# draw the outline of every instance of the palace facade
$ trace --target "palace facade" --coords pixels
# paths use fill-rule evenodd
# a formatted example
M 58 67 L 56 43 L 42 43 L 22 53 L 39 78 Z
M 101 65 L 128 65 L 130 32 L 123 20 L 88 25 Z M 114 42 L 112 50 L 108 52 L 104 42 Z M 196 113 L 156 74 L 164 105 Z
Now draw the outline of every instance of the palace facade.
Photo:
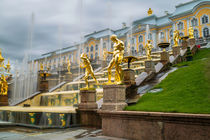
M 66 48 L 61 49 L 50 52 L 44 54 L 39 58 L 34 60 L 34 62 L 39 64 L 42 63 L 46 67 L 52 70 L 58 68 L 66 63 L 69 58 L 72 64 L 72 65 L 78 66 L 80 55 L 82 52 L 86 53 L 93 62 L 97 60 L 103 60 L 103 50 L 112 51 L 112 45 L 110 39 L 110 35 L 115 34 L 119 37 L 118 38 L 125 42 L 125 50 L 133 55 L 143 55 L 144 51 L 143 47 L 148 39 L 152 40 L 152 43 L 154 47 L 154 51 L 159 50 L 157 44 L 161 42 L 169 42 L 173 45 L 173 30 L 179 30 L 181 36 L 188 36 L 188 29 L 191 25 L 194 29 L 194 36 L 198 44 L 201 43 L 205 43 L 210 41 L 210 6 L 210 1 L 204 0 L 194 0 L 189 2 L 177 5 L 175 11 L 172 13 L 165 12 L 165 15 L 160 17 L 152 13 L 151 8 L 148 12 L 148 14 L 146 17 L 133 21 L 131 27 L 127 27 L 125 23 L 124 23 L 122 28 L 117 30 L 109 29 L 109 28 L 88 34 L 84 36 L 84 41 L 81 43 L 75 44 Z

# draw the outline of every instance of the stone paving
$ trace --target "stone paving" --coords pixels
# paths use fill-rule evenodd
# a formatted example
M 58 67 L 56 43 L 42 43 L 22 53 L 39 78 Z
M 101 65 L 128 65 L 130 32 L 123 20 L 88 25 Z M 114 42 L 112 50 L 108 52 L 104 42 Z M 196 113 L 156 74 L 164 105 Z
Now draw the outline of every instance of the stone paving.
M 83 140 L 122 140 L 122 139 L 110 137 L 107 137 L 102 135 L 102 131 L 101 129 L 89 128 L 77 127 L 73 128 L 59 129 L 39 129 L 31 128 L 16 126 L 5 126 L 1 125 L 0 128 L 0 140 L 76 140 L 74 139 Z

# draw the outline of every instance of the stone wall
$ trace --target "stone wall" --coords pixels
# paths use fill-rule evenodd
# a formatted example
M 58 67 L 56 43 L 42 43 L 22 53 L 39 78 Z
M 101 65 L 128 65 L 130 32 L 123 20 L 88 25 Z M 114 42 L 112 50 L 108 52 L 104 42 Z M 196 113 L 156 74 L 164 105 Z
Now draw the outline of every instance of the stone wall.
M 124 111 L 98 111 L 102 118 L 102 124 L 103 134 L 107 136 L 111 136 L 135 140 L 206 140 L 210 138 L 210 115 L 200 114 L 195 114 L 173 113 L 147 112 Z

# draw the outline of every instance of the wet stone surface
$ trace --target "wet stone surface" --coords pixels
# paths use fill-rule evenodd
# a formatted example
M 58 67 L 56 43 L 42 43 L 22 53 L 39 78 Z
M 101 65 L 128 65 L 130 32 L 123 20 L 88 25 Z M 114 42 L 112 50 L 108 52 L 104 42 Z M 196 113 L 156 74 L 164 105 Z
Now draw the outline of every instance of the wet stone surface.
M 104 136 L 102 136 L 102 131 L 101 129 L 89 128 L 78 127 L 73 128 L 59 129 L 37 129 L 24 127 L 14 126 L 6 126 L 8 127 L 1 126 L 0 129 L 0 140 L 72 140 L 76 139 L 83 140 L 105 140 L 109 139 L 112 140 L 116 140 L 119 138 L 112 138 Z

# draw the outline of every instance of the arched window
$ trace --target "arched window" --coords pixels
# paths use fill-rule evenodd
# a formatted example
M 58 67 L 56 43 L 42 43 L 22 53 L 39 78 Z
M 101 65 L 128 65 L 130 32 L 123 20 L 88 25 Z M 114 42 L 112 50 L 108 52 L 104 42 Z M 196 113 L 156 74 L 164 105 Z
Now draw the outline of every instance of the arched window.
M 96 61 L 98 57 L 98 53 L 96 51 L 95 55 L 95 59 Z
M 103 48 L 106 48 L 106 43 L 104 41 L 103 46 Z
M 173 36 L 173 30 L 170 30 L 170 38 L 174 37 Z
M 181 31 L 179 35 L 181 36 L 185 36 L 184 35 Z
M 95 50 L 98 50 L 98 45 L 96 45 L 95 48 Z
M 134 47 L 132 47 L 132 55 L 134 55 L 135 51 Z
M 86 52 L 89 52 L 89 47 L 86 47 Z
M 152 35 L 153 34 L 149 33 L 148 38 L 150 40 L 152 40 Z
M 197 26 L 198 24 L 198 20 L 195 18 L 194 17 L 191 21 L 191 25 L 193 26 Z
M 178 25 L 178 30 L 182 30 L 184 25 L 183 26 L 183 22 L 180 22 L 176 25 Z
M 132 44 L 134 44 L 135 43 L 135 39 L 133 37 L 132 39 Z
M 93 60 L 93 54 L 91 54 L 91 60 Z
M 208 16 L 206 15 L 205 14 L 202 18 L 202 24 L 204 24 L 208 23 Z
M 91 44 L 91 53 L 93 50 L 93 46 Z
M 160 34 L 160 38 L 163 39 L 164 39 L 164 32 L 161 32 Z
M 207 27 L 203 29 L 203 36 L 205 37 L 209 37 L 209 29 Z
M 143 51 L 143 45 L 141 43 L 138 48 L 138 50 L 141 54 Z
M 139 39 L 139 42 L 143 42 L 143 36 L 141 34 L 138 39 Z
M 196 28 L 194 31 L 194 38 L 198 38 L 199 37 L 198 30 Z

